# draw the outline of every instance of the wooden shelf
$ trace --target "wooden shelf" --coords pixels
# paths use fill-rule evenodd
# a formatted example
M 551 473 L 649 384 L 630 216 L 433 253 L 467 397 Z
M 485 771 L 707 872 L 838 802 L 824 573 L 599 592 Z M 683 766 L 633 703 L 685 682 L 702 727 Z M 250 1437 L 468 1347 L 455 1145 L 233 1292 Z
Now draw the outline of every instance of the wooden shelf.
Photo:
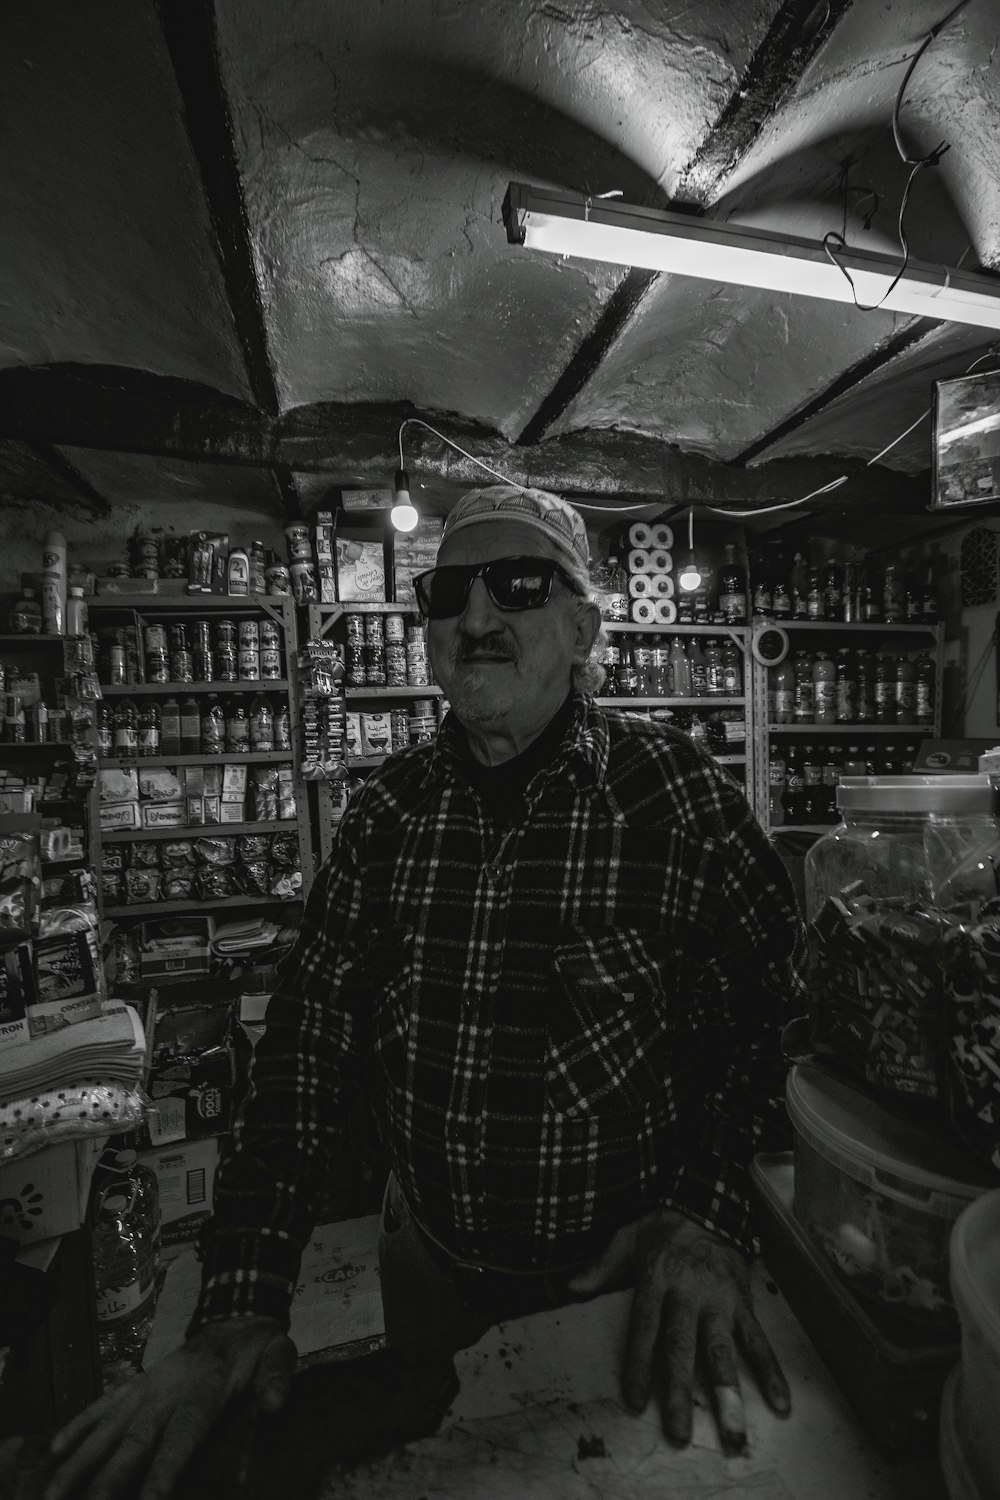
M 118 609 L 154 612 L 187 613 L 195 616 L 207 613 L 234 615 L 267 612 L 267 606 L 281 607 L 285 600 L 292 601 L 293 595 L 254 594 L 247 596 L 233 596 L 218 594 L 187 594 L 129 593 L 121 592 L 85 596 L 89 610 Z
M 208 900 L 159 901 L 130 904 L 125 906 L 109 906 L 104 908 L 103 918 L 145 918 L 182 913 L 194 913 L 243 908 L 254 906 L 287 906 L 302 902 L 302 895 L 286 897 L 251 895 L 238 896 Z
M 828 734 L 861 736 L 870 732 L 878 734 L 913 734 L 919 737 L 926 737 L 934 734 L 933 725 L 917 724 L 891 724 L 866 722 L 849 724 L 830 724 L 816 723 L 798 724 L 770 723 L 767 728 L 770 735 L 810 735 L 814 737 L 822 737 Z
M 397 613 L 407 615 L 420 615 L 416 603 L 381 601 L 349 601 L 330 603 L 318 603 L 312 600 L 308 607 L 316 609 L 323 615 L 328 615 L 334 618 L 346 613 Z
M 434 684 L 421 687 L 417 686 L 393 687 L 346 687 L 345 692 L 345 699 L 386 698 L 400 699 L 426 697 L 442 697 L 442 689 Z
M 290 683 L 287 678 L 266 680 L 248 679 L 235 682 L 186 683 L 180 682 L 128 685 L 117 685 L 101 684 L 102 695 L 106 697 L 122 696 L 126 697 L 158 695 L 187 696 L 194 694 L 230 694 L 240 692 L 287 692 Z
M 746 624 L 730 624 L 726 623 L 702 625 L 698 624 L 659 624 L 655 623 L 645 624 L 604 620 L 601 627 L 609 633 L 671 634 L 683 634 L 697 636 L 715 636 L 724 635 L 731 631 L 740 632 L 749 629 Z
M 730 707 L 743 707 L 746 701 L 744 697 L 712 696 L 706 695 L 699 697 L 595 697 L 594 702 L 600 706 L 625 708 L 650 707 L 691 707 L 715 709 Z
M 23 742 L 0 742 L 0 762 L 10 753 L 31 752 L 37 751 L 56 752 L 69 750 L 73 748 L 73 741 L 25 741 Z
M 185 825 L 174 828 L 140 829 L 119 829 L 106 831 L 100 834 L 102 844 L 132 842 L 152 840 L 183 840 L 195 837 L 226 837 L 244 834 L 256 834 L 294 831 L 297 827 L 297 821 L 293 819 L 220 824 Z
M 884 634 L 911 633 L 936 634 L 940 622 L 926 622 L 872 623 L 835 621 L 791 620 L 766 617 L 765 624 L 774 625 L 791 632 L 818 632 L 845 631 L 851 633 L 879 633 Z
M 258 763 L 285 762 L 294 759 L 294 750 L 289 749 L 267 752 L 253 751 L 241 753 L 237 752 L 186 754 L 158 754 L 154 756 L 117 757 L 99 757 L 100 769 L 111 768 L 140 769 L 144 767 Z
M 73 638 L 54 634 L 23 632 L 1 632 L 0 637 L 0 645 L 28 644 L 33 645 L 62 645 L 68 640 Z

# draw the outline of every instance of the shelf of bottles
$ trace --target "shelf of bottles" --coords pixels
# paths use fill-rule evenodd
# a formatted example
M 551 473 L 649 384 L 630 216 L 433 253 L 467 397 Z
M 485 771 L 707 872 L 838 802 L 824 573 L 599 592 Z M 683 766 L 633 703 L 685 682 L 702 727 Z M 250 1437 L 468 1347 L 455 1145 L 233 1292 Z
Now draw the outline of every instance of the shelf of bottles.
M 179 911 L 201 912 L 305 897 L 314 875 L 308 800 L 294 763 L 298 710 L 294 604 L 290 596 L 175 596 L 106 594 L 87 600 L 102 696 L 97 711 L 98 767 L 108 773 L 136 771 L 140 790 L 151 789 L 139 804 L 143 827 L 100 827 L 100 791 L 93 793 L 91 856 L 100 875 L 104 917 L 151 917 Z M 133 901 L 126 881 L 139 845 L 148 845 L 143 868 L 153 868 L 152 851 L 167 842 L 190 847 L 193 859 L 220 857 L 214 880 L 198 888 L 203 898 L 169 899 L 173 884 L 161 859 L 161 880 L 148 883 L 159 898 Z M 227 883 L 225 872 L 233 845 L 222 842 L 235 839 L 237 859 L 255 862 L 254 881 L 260 887 L 266 872 L 273 894 L 244 895 L 235 876 Z M 289 873 L 296 862 L 302 874 L 300 891 Z

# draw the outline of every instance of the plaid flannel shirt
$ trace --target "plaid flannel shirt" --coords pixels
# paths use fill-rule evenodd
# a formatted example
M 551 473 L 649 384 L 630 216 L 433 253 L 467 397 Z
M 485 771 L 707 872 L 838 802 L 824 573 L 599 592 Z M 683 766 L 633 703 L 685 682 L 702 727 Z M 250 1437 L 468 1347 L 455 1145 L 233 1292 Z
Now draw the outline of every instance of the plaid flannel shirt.
M 509 827 L 494 828 L 462 770 L 462 732 L 451 715 L 436 742 L 392 756 L 351 800 L 330 858 L 310 892 L 297 945 L 283 964 L 253 1065 L 251 1094 L 217 1185 L 215 1214 L 202 1238 L 203 1290 L 191 1332 L 213 1317 L 259 1313 L 285 1320 L 330 1153 L 338 1149 L 342 1071 L 361 1060 L 392 1165 L 412 1211 L 434 1237 L 462 1258 L 525 1269 L 566 1266 L 597 1252 L 618 1228 L 658 1205 L 674 1208 L 744 1249 L 751 1250 L 748 1169 L 752 1152 L 786 1142 L 780 1028 L 801 1009 L 801 926 L 787 873 L 733 782 L 686 735 L 576 697 L 570 729 L 551 764 L 534 776 Z

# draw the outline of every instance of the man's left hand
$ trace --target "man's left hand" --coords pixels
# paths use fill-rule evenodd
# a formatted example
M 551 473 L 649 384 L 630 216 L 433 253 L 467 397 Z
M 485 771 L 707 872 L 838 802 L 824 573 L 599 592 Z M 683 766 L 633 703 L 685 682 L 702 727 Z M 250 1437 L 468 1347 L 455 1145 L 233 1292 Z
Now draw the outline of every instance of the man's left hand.
M 786 1416 L 791 1407 L 788 1384 L 768 1340 L 753 1311 L 748 1263 L 740 1252 L 694 1222 L 671 1210 L 659 1210 L 619 1230 L 597 1262 L 572 1278 L 570 1290 L 583 1296 L 635 1284 L 623 1375 L 623 1395 L 630 1409 L 640 1413 L 648 1403 L 659 1361 L 663 1384 L 663 1422 L 668 1438 L 682 1446 L 691 1440 L 695 1366 L 700 1354 L 715 1401 L 716 1415 L 724 1448 L 731 1453 L 746 1452 L 746 1421 L 737 1372 L 736 1347 L 741 1348 L 766 1400 L 776 1413 Z

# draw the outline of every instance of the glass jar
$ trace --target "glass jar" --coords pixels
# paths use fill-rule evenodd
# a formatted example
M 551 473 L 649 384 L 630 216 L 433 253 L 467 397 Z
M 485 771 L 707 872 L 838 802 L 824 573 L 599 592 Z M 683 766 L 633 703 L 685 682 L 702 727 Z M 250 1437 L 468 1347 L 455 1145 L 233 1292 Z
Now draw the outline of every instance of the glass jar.
M 1000 824 L 994 814 L 996 794 L 988 776 L 903 775 L 842 777 L 836 791 L 841 821 L 812 846 L 805 858 L 806 913 L 809 926 L 810 1031 L 814 1048 L 837 1058 L 857 1078 L 892 1093 L 944 1103 L 947 1091 L 942 956 L 945 935 L 970 907 L 997 897 L 1000 862 Z

